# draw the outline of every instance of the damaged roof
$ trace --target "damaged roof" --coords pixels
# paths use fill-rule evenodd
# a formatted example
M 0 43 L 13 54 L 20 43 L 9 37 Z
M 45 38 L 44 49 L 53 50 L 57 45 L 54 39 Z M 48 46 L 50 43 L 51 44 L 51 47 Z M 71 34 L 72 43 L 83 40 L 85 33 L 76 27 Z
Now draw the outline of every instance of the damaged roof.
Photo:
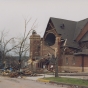
M 79 48 L 79 46 L 77 42 L 75 40 L 81 31 L 84 26 L 85 26 L 88 21 L 88 18 L 80 21 L 72 21 L 63 19 L 55 18 L 51 17 L 49 21 L 51 20 L 57 32 L 57 33 L 61 35 L 63 40 L 67 39 L 67 45 L 68 47 Z M 83 41 L 88 41 L 88 34 L 87 32 L 85 36 L 82 36 L 84 37 L 80 40 Z
M 83 52 L 74 53 L 74 55 L 88 55 L 88 49 L 84 49 L 84 50 L 81 51 Z

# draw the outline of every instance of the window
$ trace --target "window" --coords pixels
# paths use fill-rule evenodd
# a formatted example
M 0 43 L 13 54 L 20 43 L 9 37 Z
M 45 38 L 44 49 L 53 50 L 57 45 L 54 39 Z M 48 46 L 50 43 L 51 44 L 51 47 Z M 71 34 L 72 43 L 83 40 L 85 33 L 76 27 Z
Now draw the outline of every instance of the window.
M 66 64 L 68 64 L 68 57 L 66 57 Z
M 73 65 L 75 65 L 75 58 L 74 56 L 72 61 Z

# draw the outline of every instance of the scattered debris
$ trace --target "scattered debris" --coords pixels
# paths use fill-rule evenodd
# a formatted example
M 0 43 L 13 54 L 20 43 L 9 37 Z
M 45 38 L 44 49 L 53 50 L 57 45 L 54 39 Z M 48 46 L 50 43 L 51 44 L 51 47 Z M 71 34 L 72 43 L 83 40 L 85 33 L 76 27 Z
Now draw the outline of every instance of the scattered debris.
M 17 72 L 10 72 L 9 75 L 9 77 L 18 77 L 19 75 L 19 73 Z
M 24 70 L 23 73 L 25 75 L 29 75 L 33 74 L 32 71 L 28 70 Z
M 27 67 L 25 68 L 24 68 L 20 70 L 15 70 L 11 71 L 9 70 L 5 70 L 1 72 L 1 75 L 6 76 L 18 78 L 16 77 L 21 78 L 23 77 L 21 76 L 37 76 L 37 74 L 40 74 L 48 71 L 46 68 L 45 70 L 40 68 L 41 69 L 36 69 L 36 71 L 31 70 L 31 69 Z

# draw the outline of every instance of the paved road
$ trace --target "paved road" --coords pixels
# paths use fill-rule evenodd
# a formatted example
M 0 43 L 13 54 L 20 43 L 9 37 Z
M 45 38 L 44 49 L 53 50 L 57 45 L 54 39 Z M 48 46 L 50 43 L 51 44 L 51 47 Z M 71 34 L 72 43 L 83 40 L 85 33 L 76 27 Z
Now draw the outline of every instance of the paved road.
M 0 77 L 0 88 L 68 88 L 66 86 L 62 87 L 59 85 L 46 83 L 39 82 L 26 79 L 24 79 L 18 78 L 20 79 L 16 78 L 12 78 Z
M 62 87 L 62 85 L 58 85 L 54 84 L 44 83 L 36 81 L 37 79 L 42 78 L 44 77 L 44 74 L 41 74 L 41 76 L 31 77 L 17 78 L 12 78 L 4 77 L 0 76 L 0 88 L 67 88 L 67 86 Z M 60 76 L 62 77 L 75 78 L 88 79 L 88 76 Z M 50 77 L 54 77 L 54 75 L 45 75 L 45 77 Z

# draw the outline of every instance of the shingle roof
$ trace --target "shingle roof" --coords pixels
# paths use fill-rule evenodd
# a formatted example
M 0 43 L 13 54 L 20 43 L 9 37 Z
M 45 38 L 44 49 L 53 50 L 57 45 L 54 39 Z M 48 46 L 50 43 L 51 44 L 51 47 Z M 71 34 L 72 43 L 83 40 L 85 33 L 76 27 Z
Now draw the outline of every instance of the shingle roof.
M 88 55 L 88 49 L 84 49 L 82 52 L 74 53 L 74 55 Z
M 50 18 L 50 19 L 52 22 L 57 32 L 57 33 L 62 35 L 62 39 L 65 39 L 63 40 L 67 39 L 67 46 L 69 47 L 78 48 L 79 46 L 78 45 L 74 40 L 74 35 L 76 27 L 77 22 L 73 21 L 71 21 L 63 19 L 54 18 Z M 64 28 L 61 28 L 61 24 L 62 26 L 64 23 Z
M 81 31 L 88 21 L 88 18 L 85 19 L 77 22 L 77 23 L 74 35 L 74 40 L 75 40 Z M 88 41 L 88 33 L 80 40 L 83 41 Z
M 52 17 L 48 20 L 52 22 L 58 34 L 61 34 L 62 39 L 65 39 L 63 40 L 67 39 L 67 45 L 68 47 L 79 48 L 79 46 L 77 42 L 75 40 L 81 31 L 84 26 L 85 26 L 88 21 L 88 18 L 85 19 L 80 21 L 72 21 L 63 19 L 55 18 Z M 88 41 L 88 33 L 86 33 L 80 41 Z

